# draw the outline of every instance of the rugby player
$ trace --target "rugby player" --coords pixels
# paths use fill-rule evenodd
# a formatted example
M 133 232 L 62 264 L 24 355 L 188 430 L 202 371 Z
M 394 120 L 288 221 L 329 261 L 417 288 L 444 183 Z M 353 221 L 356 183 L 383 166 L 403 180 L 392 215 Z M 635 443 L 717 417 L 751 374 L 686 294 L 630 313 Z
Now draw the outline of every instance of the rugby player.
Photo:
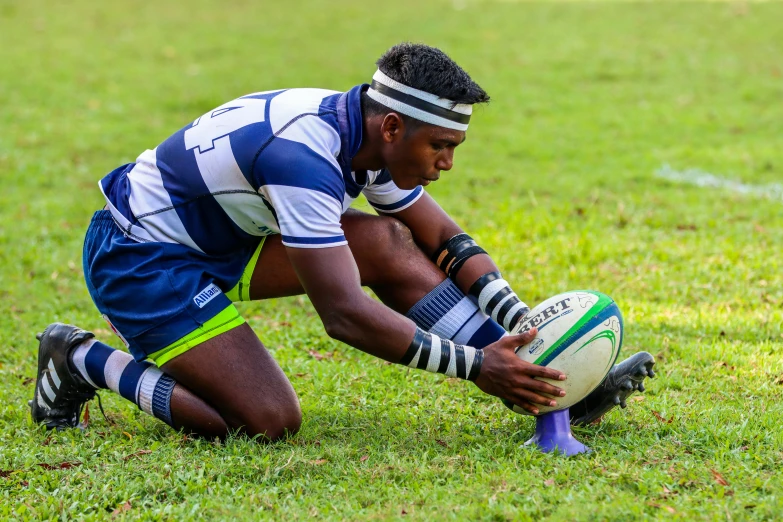
M 31 407 L 33 420 L 52 428 L 78 427 L 83 406 L 100 389 L 110 389 L 176 429 L 207 437 L 222 437 L 237 430 L 265 441 L 298 431 L 302 417 L 298 397 L 285 374 L 236 309 L 234 302 L 307 294 L 329 336 L 384 360 L 474 382 L 483 392 L 507 399 L 535 415 L 539 405 L 553 406 L 564 391 L 537 378 L 565 379 L 559 371 L 520 361 L 513 349 L 534 339 L 536 331 L 507 335 L 528 311 L 487 253 L 422 189 L 453 167 L 455 149 L 464 141 L 474 105 L 489 102 L 489 95 L 443 52 L 430 46 L 403 43 L 392 48 L 379 59 L 372 81 L 343 92 L 305 88 L 260 92 L 240 97 L 204 114 L 131 163 L 113 170 L 98 183 L 107 205 L 91 219 L 82 254 L 86 284 L 96 306 L 130 353 L 110 347 L 80 328 L 55 322 L 39 334 L 38 375 Z M 593 422 L 652 376 L 652 357 L 642 352 L 614 368 L 603 385 L 572 409 L 573 423 Z M 371 215 L 348 208 L 362 192 L 378 215 Z M 381 302 L 368 297 L 361 286 L 371 287 Z

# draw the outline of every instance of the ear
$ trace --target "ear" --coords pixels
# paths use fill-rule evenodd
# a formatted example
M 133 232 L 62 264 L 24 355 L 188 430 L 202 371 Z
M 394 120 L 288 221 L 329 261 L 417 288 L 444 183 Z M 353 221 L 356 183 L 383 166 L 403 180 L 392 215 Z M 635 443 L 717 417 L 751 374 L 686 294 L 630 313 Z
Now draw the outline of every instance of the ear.
M 382 138 L 385 143 L 392 143 L 402 138 L 405 133 L 405 127 L 402 118 L 397 114 L 392 112 L 387 114 L 384 118 L 381 127 L 381 132 Z

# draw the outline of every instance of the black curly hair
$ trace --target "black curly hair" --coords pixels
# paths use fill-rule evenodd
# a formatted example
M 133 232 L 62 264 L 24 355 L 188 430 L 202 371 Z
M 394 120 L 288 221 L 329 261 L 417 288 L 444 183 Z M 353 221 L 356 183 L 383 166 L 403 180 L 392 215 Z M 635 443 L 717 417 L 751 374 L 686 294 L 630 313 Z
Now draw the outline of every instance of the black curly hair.
M 425 45 L 405 42 L 394 46 L 381 56 L 376 63 L 379 69 L 390 78 L 405 85 L 451 100 L 456 104 L 469 104 L 486 103 L 490 101 L 490 97 L 465 71 L 443 52 L 439 49 Z M 388 114 L 390 109 L 372 99 L 364 92 L 361 98 L 363 115 L 368 116 Z M 407 126 L 415 127 L 422 123 L 405 115 L 401 115 Z

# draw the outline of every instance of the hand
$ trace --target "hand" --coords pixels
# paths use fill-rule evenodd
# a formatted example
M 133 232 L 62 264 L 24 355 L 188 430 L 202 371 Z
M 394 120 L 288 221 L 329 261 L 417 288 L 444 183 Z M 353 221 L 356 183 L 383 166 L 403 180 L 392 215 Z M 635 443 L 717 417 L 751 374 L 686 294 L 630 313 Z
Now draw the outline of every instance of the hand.
M 550 384 L 534 378 L 540 377 L 556 380 L 565 380 L 565 375 L 560 371 L 522 361 L 514 351 L 516 347 L 527 344 L 535 338 L 538 329 L 534 328 L 521 334 L 505 336 L 498 341 L 484 348 L 484 358 L 479 375 L 475 380 L 475 384 L 485 393 L 506 399 L 535 415 L 540 413 L 535 404 L 553 407 L 557 403 L 552 399 L 541 395 L 542 392 L 557 397 L 565 396 L 565 391 Z

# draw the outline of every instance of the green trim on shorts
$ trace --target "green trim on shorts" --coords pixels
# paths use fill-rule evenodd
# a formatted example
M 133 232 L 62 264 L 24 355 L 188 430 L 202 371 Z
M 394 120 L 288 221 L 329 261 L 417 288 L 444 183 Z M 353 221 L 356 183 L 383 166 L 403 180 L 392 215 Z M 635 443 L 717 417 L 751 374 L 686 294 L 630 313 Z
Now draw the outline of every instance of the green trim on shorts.
M 250 282 L 262 248 L 265 242 L 266 236 L 261 238 L 260 242 L 245 268 L 239 281 L 230 291 L 226 292 L 226 296 L 233 302 L 246 301 L 250 301 Z
M 245 323 L 244 319 L 239 313 L 235 306 L 231 304 L 198 328 L 177 341 L 164 348 L 149 355 L 148 359 L 155 363 L 158 367 L 198 345 L 204 342 Z

